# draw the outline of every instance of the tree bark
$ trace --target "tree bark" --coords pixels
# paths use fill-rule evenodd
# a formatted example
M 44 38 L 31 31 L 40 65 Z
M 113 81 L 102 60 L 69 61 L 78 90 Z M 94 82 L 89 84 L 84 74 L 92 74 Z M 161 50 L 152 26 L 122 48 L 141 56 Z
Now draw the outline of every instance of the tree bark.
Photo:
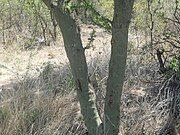
M 69 14 L 63 11 L 63 6 L 56 6 L 51 3 L 51 0 L 42 0 L 46 5 L 52 12 L 61 30 L 63 36 L 65 49 L 69 60 L 74 80 L 75 80 L 76 84 L 78 99 L 80 103 L 81 107 L 81 112 L 84 118 L 85 123 L 88 129 L 88 135 L 118 135 L 119 131 L 120 109 L 120 100 L 122 92 L 123 87 L 124 77 L 126 62 L 127 55 L 128 33 L 129 26 L 134 0 L 114 0 L 114 15 L 112 25 L 111 53 L 111 57 L 109 65 L 109 76 L 108 76 L 106 93 L 104 113 L 105 117 L 103 129 L 102 128 L 102 122 L 98 113 L 96 104 L 95 100 L 96 100 L 94 92 L 89 89 L 88 84 L 88 76 L 87 65 L 83 46 L 82 45 L 81 37 L 79 28 L 75 22 Z
M 91 135 L 100 135 L 101 129 L 101 125 L 102 123 L 96 107 L 95 96 L 94 92 L 89 90 L 88 85 L 88 76 L 87 65 L 83 46 L 82 45 L 81 37 L 79 27 L 78 27 L 73 19 L 68 13 L 64 12 L 61 6 L 56 6 L 51 3 L 51 0 L 43 0 L 43 1 L 46 5 L 53 13 L 56 20 L 61 30 L 64 42 L 65 50 L 70 63 L 70 65 L 74 79 L 76 84 L 78 100 L 79 100 L 81 108 L 81 112 L 83 116 L 86 125 L 88 129 L 88 133 Z
M 125 73 L 126 61 L 127 55 L 128 35 L 129 24 L 130 22 L 131 16 L 134 0 L 114 0 L 114 13 L 112 25 L 112 29 L 111 50 L 111 56 L 109 66 L 109 75 L 107 80 L 107 84 L 105 102 L 105 106 L 104 111 L 105 119 L 104 126 L 105 134 L 110 135 L 118 135 L 119 131 L 120 119 L 120 101 L 123 88 L 124 77 Z

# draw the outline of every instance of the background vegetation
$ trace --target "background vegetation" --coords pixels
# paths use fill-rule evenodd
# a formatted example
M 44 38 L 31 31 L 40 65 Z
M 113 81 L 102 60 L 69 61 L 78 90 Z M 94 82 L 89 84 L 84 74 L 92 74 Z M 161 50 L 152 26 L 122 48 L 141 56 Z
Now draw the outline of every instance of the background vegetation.
M 5 135 L 33 134 L 52 135 L 63 135 L 67 134 L 72 135 L 85 134 L 86 130 L 75 93 L 75 87 L 64 50 L 62 37 L 53 16 L 41 1 L 37 0 L 33 1 L 25 0 L 1 0 L 0 3 L 0 98 L 0 134 Z M 124 91 L 122 96 L 121 119 L 121 123 L 120 127 L 122 135 L 136 134 L 139 135 L 143 134 L 150 135 L 158 134 L 171 135 L 180 133 L 180 113 L 180 86 L 179 82 L 180 66 L 180 38 L 179 34 L 180 28 L 180 4 L 178 0 L 136 0 L 130 29 L 128 55 Z M 113 10 L 113 0 L 103 0 L 97 1 L 95 0 L 87 5 L 78 6 L 78 2 L 73 0 L 71 4 L 67 5 L 67 9 L 77 21 L 82 31 L 83 43 L 89 48 L 86 53 L 88 61 L 90 84 L 96 91 L 99 112 L 103 114 L 102 110 L 104 103 L 105 87 L 108 69 L 108 63 L 110 55 L 110 46 L 109 21 L 112 20 Z M 171 108 L 175 108 L 173 112 Z

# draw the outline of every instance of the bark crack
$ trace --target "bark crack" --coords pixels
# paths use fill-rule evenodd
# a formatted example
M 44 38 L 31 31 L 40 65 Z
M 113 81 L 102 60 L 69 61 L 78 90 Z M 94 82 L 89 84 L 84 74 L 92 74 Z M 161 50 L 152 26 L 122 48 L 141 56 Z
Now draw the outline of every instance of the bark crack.
M 77 83 L 78 91 L 79 89 L 82 93 L 82 86 L 80 80 L 81 79 L 77 79 Z
M 109 104 L 110 106 L 113 102 L 113 98 L 112 93 L 109 97 Z

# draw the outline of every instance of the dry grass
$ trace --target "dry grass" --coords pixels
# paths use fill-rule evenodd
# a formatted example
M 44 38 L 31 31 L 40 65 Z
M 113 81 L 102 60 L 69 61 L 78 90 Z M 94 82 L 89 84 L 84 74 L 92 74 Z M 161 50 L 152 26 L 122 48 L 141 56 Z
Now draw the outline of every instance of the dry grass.
M 62 45 L 62 41 L 60 38 L 56 46 L 46 46 L 39 50 L 35 49 L 28 51 L 22 51 L 16 48 L 12 47 L 5 50 L 1 49 L 0 58 L 1 62 L 0 75 L 0 135 L 24 135 L 28 134 L 33 135 L 82 135 L 86 133 L 86 129 L 84 125 L 83 119 L 80 113 L 80 108 L 76 97 L 74 84 L 67 59 Z M 152 106 L 159 91 L 159 88 L 164 78 L 161 79 L 157 72 L 158 68 L 157 62 L 155 62 L 146 55 L 139 55 L 141 50 L 135 51 L 133 50 L 137 47 L 130 46 L 129 50 L 124 88 L 124 92 L 122 96 L 121 115 L 121 121 L 120 130 L 122 135 L 154 135 L 161 129 L 163 121 L 165 121 L 168 115 L 168 112 L 162 116 L 155 114 L 166 111 L 161 109 L 158 113 Z M 87 61 L 88 61 L 89 75 L 95 77 L 97 82 L 97 89 L 96 93 L 98 102 L 98 108 L 101 113 L 102 118 L 103 116 L 103 110 L 104 98 L 108 68 L 108 63 L 110 55 L 110 35 L 104 33 L 102 29 L 96 28 L 97 32 L 96 31 L 97 36 L 93 44 L 94 44 L 95 49 L 90 49 L 86 51 Z M 89 33 L 92 31 L 91 26 L 85 26 L 82 30 L 83 42 L 86 46 Z M 132 37 L 132 43 L 135 42 Z

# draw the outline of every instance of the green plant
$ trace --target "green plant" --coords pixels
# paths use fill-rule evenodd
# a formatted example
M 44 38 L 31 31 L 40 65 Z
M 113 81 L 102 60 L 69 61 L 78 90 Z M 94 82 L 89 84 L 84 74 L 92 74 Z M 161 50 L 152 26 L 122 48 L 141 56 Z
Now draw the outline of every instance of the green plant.
M 41 75 L 45 85 L 45 89 L 48 93 L 53 91 L 54 90 L 54 86 L 52 80 L 53 82 L 53 78 L 54 66 L 51 62 L 48 61 L 48 62 L 43 63 Z
M 66 3 L 65 7 L 65 11 L 71 13 L 77 10 L 79 10 L 84 9 L 86 13 L 87 12 L 90 14 L 88 15 L 91 19 L 92 23 L 94 23 L 94 24 L 99 26 L 110 32 L 111 30 L 111 21 L 107 18 L 109 17 L 104 16 L 97 10 L 95 5 L 94 3 L 87 0 L 83 0 L 85 1 L 79 1 L 75 3 L 73 2 Z
M 72 74 L 71 73 L 67 75 L 65 81 L 66 79 L 66 82 L 68 86 L 67 87 L 71 90 L 75 88 L 75 82 L 74 82 Z
M 8 108 L 4 107 L 0 107 L 0 124 L 4 125 L 2 124 L 6 121 L 7 121 L 10 116 L 10 110 L 9 112 Z
M 24 115 L 25 120 L 30 124 L 32 124 L 37 120 L 38 120 L 39 115 L 40 117 L 41 111 L 39 108 L 34 107 L 31 109 L 26 111 Z
M 170 70 L 174 71 L 177 75 L 180 75 L 180 61 L 178 59 L 174 58 L 170 61 L 170 62 L 169 66 Z

